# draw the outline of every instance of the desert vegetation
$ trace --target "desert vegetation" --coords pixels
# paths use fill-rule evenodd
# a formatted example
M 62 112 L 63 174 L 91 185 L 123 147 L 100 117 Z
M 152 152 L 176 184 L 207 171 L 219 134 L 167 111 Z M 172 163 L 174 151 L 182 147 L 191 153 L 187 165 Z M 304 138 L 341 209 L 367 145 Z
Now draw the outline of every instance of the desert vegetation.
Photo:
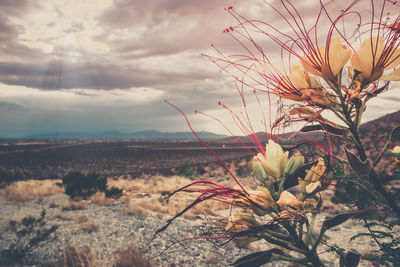
M 225 10 L 238 24 L 225 29 L 224 33 L 231 36 L 243 53 L 227 54 L 214 45 L 215 54 L 203 55 L 233 79 L 243 107 L 236 111 L 220 100 L 219 106 L 230 115 L 241 134 L 237 136 L 219 119 L 196 110 L 221 124 L 232 137 L 209 141 L 198 138 L 199 142 L 187 141 L 85 140 L 13 143 L 0 145 L 0 200 L 2 205 L 0 251 L 1 262 L 11 265 L 86 266 L 145 266 L 156 265 L 223 266 L 229 264 L 237 267 L 271 265 L 278 262 L 287 266 L 368 266 L 372 265 L 397 266 L 400 259 L 400 202 L 400 111 L 362 125 L 363 116 L 372 99 L 380 97 L 400 79 L 400 34 L 398 13 L 389 13 L 388 5 L 399 8 L 397 1 L 364 1 L 370 9 L 359 11 L 361 0 L 347 3 L 316 1 L 320 9 L 312 24 L 308 25 L 296 8 L 296 1 L 277 1 L 277 6 L 265 2 L 269 10 L 287 26 L 288 32 L 261 20 L 248 18 L 231 6 Z M 282 70 L 258 42 L 266 40 L 278 46 L 281 51 Z M 248 110 L 249 97 L 258 105 L 261 119 Z M 187 115 L 176 105 L 166 101 L 181 114 L 195 135 Z M 283 133 L 291 125 L 300 125 L 297 132 Z M 328 27 L 326 33 L 317 31 L 323 22 Z M 261 123 L 264 130 L 256 133 L 254 125 Z M 275 117 L 269 112 L 273 108 L 280 115 Z

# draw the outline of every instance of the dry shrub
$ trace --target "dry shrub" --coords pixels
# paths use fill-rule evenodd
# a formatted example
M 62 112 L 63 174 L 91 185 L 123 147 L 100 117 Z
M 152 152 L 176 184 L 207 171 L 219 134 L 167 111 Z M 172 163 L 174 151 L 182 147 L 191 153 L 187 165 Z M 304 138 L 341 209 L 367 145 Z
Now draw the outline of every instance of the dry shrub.
M 68 196 L 64 195 L 60 195 L 52 199 L 49 205 L 52 208 L 58 207 L 62 209 L 64 211 L 75 210 L 79 210 L 86 209 L 88 205 L 88 203 L 87 202 L 82 200 L 80 201 L 71 200 Z
M 122 211 L 128 214 L 144 218 L 148 216 L 149 214 L 149 212 L 145 210 L 138 205 L 138 203 L 132 202 L 128 204 L 128 206 Z
M 88 247 L 81 248 L 77 247 L 66 247 L 63 251 L 59 258 L 56 260 L 48 262 L 45 266 L 52 267 L 95 267 L 99 266 L 95 255 L 92 250 Z
M 114 256 L 114 262 L 113 266 L 116 267 L 151 267 L 150 263 L 149 262 L 139 251 L 135 246 L 136 245 L 130 244 L 127 248 L 119 250 Z
M 182 192 L 175 194 L 170 200 L 169 204 L 164 203 L 163 200 L 165 196 L 179 188 L 189 184 L 192 180 L 178 176 L 167 177 L 159 176 L 153 176 L 147 179 L 143 178 L 139 178 L 134 180 L 126 180 L 120 178 L 116 180 L 110 179 L 108 183 L 111 186 L 122 188 L 124 192 L 123 200 L 126 202 L 128 207 L 124 211 L 127 213 L 143 217 L 148 216 L 148 210 L 157 214 L 165 214 L 173 216 L 181 211 L 193 202 L 195 195 L 188 195 Z M 198 219 L 200 214 L 204 214 L 212 216 L 217 216 L 216 210 L 225 210 L 230 208 L 228 204 L 216 201 L 211 201 L 209 202 L 203 202 L 199 204 L 193 209 L 188 211 L 183 217 L 191 220 Z
M 41 199 L 45 196 L 52 195 L 57 193 L 64 192 L 64 189 L 56 185 L 56 184 L 61 182 L 61 180 L 51 180 L 31 180 L 14 182 L 1 190 L 1 194 L 7 198 L 7 200 L 15 202 L 21 202 L 28 201 L 34 199 Z
M 96 232 L 98 229 L 98 223 L 97 225 L 94 221 L 90 220 L 85 216 L 79 216 L 74 218 L 79 225 L 79 229 L 81 232 L 88 233 Z
M 71 220 L 71 218 L 65 216 L 65 214 L 61 212 L 57 212 L 53 217 L 53 219 L 67 220 Z
M 80 224 L 79 229 L 82 232 L 90 234 L 91 233 L 98 231 L 98 226 L 95 222 L 91 221 L 86 221 L 88 222 L 82 223 Z
M 210 265 L 212 266 L 216 266 L 220 261 L 219 257 L 218 257 L 215 255 L 210 255 L 206 258 L 205 262 Z
M 102 206 L 106 205 L 112 202 L 112 200 L 106 198 L 105 193 L 103 192 L 97 192 L 89 198 L 90 201 L 95 204 Z
M 79 217 L 75 217 L 76 222 L 79 223 L 79 224 L 88 222 L 90 220 L 85 216 L 77 216 Z
M 111 186 L 120 188 L 124 190 L 124 192 L 140 192 L 154 194 L 160 194 L 166 192 L 171 192 L 177 189 L 186 185 L 192 181 L 188 178 L 177 176 L 166 177 L 162 176 L 153 176 L 149 178 L 139 178 L 132 180 L 119 179 L 117 180 L 109 179 L 108 183 L 110 187 Z

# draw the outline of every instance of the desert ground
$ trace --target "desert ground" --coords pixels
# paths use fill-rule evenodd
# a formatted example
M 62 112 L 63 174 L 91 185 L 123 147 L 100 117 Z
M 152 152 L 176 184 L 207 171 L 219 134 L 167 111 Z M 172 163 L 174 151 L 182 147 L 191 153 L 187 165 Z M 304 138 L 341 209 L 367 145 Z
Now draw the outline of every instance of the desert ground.
M 250 253 L 275 247 L 265 242 L 257 241 L 244 248 L 237 247 L 235 243 L 225 238 L 213 238 L 226 227 L 226 217 L 232 212 L 228 204 L 212 200 L 203 202 L 176 219 L 164 232 L 154 235 L 170 219 L 194 201 L 197 195 L 188 193 L 177 193 L 167 203 L 166 198 L 170 193 L 198 179 L 208 180 L 231 187 L 235 186 L 233 179 L 210 152 L 199 143 L 192 140 L 146 141 L 129 140 L 0 140 L 0 168 L 2 177 L 0 193 L 0 258 L 1 266 L 227 266 L 239 258 Z M 122 195 L 116 198 L 106 197 L 104 193 L 99 192 L 86 199 L 71 199 L 60 185 L 62 176 L 76 170 L 86 173 L 95 171 L 106 177 L 109 186 L 122 189 Z M 366 230 L 361 220 L 349 220 L 340 226 L 333 228 L 327 235 L 327 243 L 349 250 L 355 249 L 364 255 L 359 266 L 380 266 L 368 256 L 379 249 L 374 241 L 365 236 L 351 241 L 351 237 Z M 242 184 L 254 186 L 258 183 L 251 173 L 251 153 L 228 139 L 209 142 L 210 146 Z M 321 225 L 325 217 L 353 209 L 335 199 L 335 186 L 323 192 L 324 204 L 323 212 L 317 218 L 317 225 Z M 339 266 L 338 256 L 326 246 L 322 246 L 319 250 L 323 263 L 327 266 Z M 388 182 L 396 195 L 399 191 L 398 180 Z M 277 262 L 265 266 L 293 266 L 286 263 Z M 377 132 L 372 132 L 366 139 L 376 138 Z M 7 175 L 16 180 L 4 182 Z M 38 228 L 42 235 L 35 239 Z

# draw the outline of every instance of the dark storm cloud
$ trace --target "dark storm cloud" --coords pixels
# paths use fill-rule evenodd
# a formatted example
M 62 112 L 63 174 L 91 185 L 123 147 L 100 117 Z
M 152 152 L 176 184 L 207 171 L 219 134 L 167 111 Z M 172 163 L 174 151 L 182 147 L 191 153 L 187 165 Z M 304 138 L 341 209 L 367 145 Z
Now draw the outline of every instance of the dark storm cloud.
M 23 16 L 25 12 L 26 12 L 33 7 L 38 6 L 36 2 L 38 2 L 35 0 L 1 0 L 1 13 L 13 16 Z
M 208 0 L 198 1 L 176 0 L 171 0 L 167 1 L 161 0 L 152 0 L 154 1 L 142 0 L 135 1 L 127 0 L 116 0 L 110 9 L 100 16 L 101 21 L 113 27 L 122 28 L 132 28 L 138 25 L 149 25 L 151 28 L 156 27 L 171 18 L 176 18 L 180 20 L 188 18 L 193 19 L 203 18 L 204 23 L 206 18 L 210 16 L 217 9 L 221 9 L 233 1 L 222 1 Z
M 99 41 L 102 40 L 108 43 L 114 52 L 122 56 L 139 57 L 148 57 L 158 55 L 168 55 L 189 50 L 194 51 L 203 51 L 209 47 L 210 43 L 221 39 L 222 35 L 221 32 L 224 27 L 230 26 L 232 18 L 222 10 L 231 3 L 235 3 L 238 1 L 216 1 L 212 0 L 200 1 L 175 0 L 169 1 L 158 0 L 150 1 L 144 0 L 136 1 L 121 0 L 123 1 L 116 1 L 112 7 L 99 17 L 99 21 L 108 27 L 114 29 L 121 29 L 134 31 L 133 38 L 111 38 L 112 31 L 108 31 L 104 34 L 97 37 Z
M 111 63 L 109 64 L 75 63 L 71 63 L 58 60 L 54 60 L 49 62 L 29 63 L 0 62 L 0 81 L 9 85 L 20 85 L 34 88 L 45 89 L 69 89 L 78 88 L 101 89 L 123 89 L 135 87 L 156 86 L 166 87 L 171 86 L 181 86 L 188 83 L 212 77 L 211 74 L 204 72 L 176 72 L 172 70 L 161 70 L 152 72 L 130 65 L 115 64 Z

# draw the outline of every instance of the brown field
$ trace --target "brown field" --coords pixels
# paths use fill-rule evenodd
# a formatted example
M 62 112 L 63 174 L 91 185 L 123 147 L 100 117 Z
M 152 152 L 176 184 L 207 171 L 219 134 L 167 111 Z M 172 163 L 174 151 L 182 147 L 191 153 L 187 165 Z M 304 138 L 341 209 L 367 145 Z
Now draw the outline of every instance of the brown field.
M 76 170 L 91 172 L 95 171 L 110 177 L 125 175 L 135 177 L 151 174 L 171 175 L 178 174 L 176 168 L 184 162 L 189 161 L 191 167 L 196 173 L 201 174 L 205 172 L 204 168 L 208 166 L 208 171 L 220 168 L 220 164 L 203 145 L 196 141 L 156 141 L 152 142 L 146 141 L 118 140 L 60 140 L 43 142 L 18 142 L 14 140 L 3 140 L 0 146 L 0 169 L 8 171 L 18 169 L 23 175 L 25 179 L 55 179 L 60 178 L 70 171 Z M 212 142 L 210 145 L 217 154 L 225 161 L 238 163 L 244 159 L 248 160 L 251 156 L 248 151 L 230 142 L 226 144 L 222 142 Z

